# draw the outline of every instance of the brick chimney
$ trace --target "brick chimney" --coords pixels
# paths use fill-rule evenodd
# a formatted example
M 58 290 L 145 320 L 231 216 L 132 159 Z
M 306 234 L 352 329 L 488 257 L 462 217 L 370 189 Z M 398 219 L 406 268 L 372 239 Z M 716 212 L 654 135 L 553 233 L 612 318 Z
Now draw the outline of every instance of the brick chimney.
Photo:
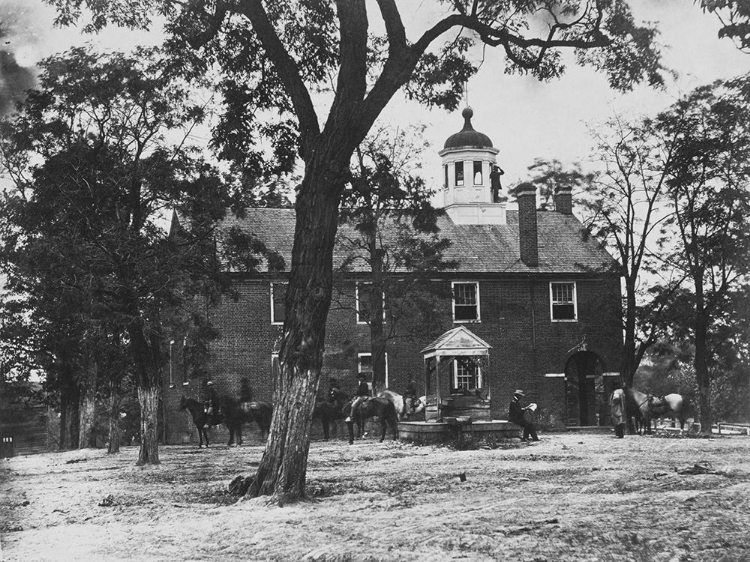
M 572 189 L 569 187 L 559 187 L 555 189 L 554 198 L 555 208 L 557 212 L 567 215 L 571 215 L 573 210 L 572 197 Z
M 522 262 L 526 265 L 532 267 L 538 267 L 538 238 L 537 221 L 536 198 L 536 188 L 530 184 L 520 185 L 516 194 L 518 205 L 519 229 L 520 255 Z

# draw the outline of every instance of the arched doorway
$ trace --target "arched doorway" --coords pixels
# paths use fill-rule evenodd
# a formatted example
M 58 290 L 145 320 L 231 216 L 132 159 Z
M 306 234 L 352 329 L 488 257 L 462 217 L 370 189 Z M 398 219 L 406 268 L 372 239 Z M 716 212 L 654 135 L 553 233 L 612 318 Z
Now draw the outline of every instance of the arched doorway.
M 600 411 L 604 397 L 604 391 L 602 384 L 604 365 L 601 359 L 595 352 L 580 350 L 573 354 L 568 360 L 565 367 L 566 404 L 567 414 L 567 426 L 588 426 L 599 425 L 600 421 L 597 415 Z

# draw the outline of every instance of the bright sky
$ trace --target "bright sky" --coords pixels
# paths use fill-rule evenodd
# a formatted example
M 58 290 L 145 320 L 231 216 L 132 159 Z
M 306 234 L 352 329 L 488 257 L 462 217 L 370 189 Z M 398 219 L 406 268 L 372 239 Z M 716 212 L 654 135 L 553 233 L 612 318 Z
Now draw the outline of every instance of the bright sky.
M 587 127 L 601 122 L 616 113 L 631 115 L 655 112 L 666 107 L 680 95 L 699 85 L 749 72 L 750 56 L 737 50 L 731 41 L 717 38 L 719 23 L 714 16 L 706 14 L 691 0 L 630 0 L 637 20 L 658 21 L 661 32 L 660 41 L 664 46 L 664 63 L 679 74 L 663 92 L 641 87 L 626 95 L 609 90 L 605 76 L 571 64 L 562 79 L 540 84 L 536 79 L 503 74 L 503 60 L 499 52 L 488 48 L 480 72 L 469 84 L 468 103 L 474 108 L 474 128 L 488 135 L 499 150 L 498 162 L 505 171 L 504 186 L 512 185 L 526 176 L 526 168 L 537 158 L 585 162 L 589 157 L 591 145 Z M 14 51 L 19 64 L 30 66 L 43 57 L 87 41 L 118 49 L 155 38 L 115 29 L 108 30 L 99 36 L 81 36 L 76 29 L 59 30 L 52 27 L 53 10 L 38 0 L 0 0 L 0 12 L 16 6 L 22 11 L 5 46 Z M 436 110 L 430 111 L 396 98 L 386 111 L 382 121 L 401 127 L 418 122 L 428 125 L 426 132 L 433 149 L 426 159 L 424 174 L 438 182 L 441 161 L 437 155 L 447 137 L 464 125 L 459 111 L 449 114 Z M 407 22 L 407 33 L 412 40 L 416 38 L 418 30 Z

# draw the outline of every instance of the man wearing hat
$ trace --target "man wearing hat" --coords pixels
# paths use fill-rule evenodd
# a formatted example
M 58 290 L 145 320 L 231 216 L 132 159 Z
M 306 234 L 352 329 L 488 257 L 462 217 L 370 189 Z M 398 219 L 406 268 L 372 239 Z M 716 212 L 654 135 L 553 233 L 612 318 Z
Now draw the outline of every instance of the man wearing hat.
M 366 376 L 362 373 L 357 375 L 358 382 L 359 381 L 355 399 L 354 400 L 351 405 L 351 412 L 354 412 L 359 405 L 365 400 L 370 397 L 370 390 L 369 386 L 366 381 Z M 345 421 L 350 422 L 352 417 L 347 417 Z
M 206 399 L 205 403 L 206 421 L 204 428 L 208 428 L 211 425 L 217 425 L 215 413 L 218 408 L 218 399 L 215 387 L 213 381 L 209 380 L 206 384 Z
M 522 390 L 516 390 L 510 404 L 508 417 L 509 421 L 523 427 L 523 436 L 521 440 L 525 442 L 529 440 L 530 436 L 532 441 L 539 441 L 534 424 L 526 420 L 524 416 L 524 412 L 530 410 L 530 406 L 522 407 L 520 399 L 526 395 Z

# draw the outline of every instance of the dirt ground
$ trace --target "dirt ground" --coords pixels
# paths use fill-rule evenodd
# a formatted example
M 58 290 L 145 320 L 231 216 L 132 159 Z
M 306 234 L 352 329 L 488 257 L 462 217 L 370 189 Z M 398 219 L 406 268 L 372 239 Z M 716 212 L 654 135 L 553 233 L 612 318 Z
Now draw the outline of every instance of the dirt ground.
M 0 461 L 0 507 L 1 559 L 8 562 L 61 561 L 319 561 L 439 561 L 443 560 L 600 561 L 750 561 L 750 437 L 686 438 L 649 436 L 615 439 L 613 434 L 544 434 L 541 443 L 461 450 L 445 446 L 418 446 L 401 442 L 362 440 L 350 446 L 344 441 L 313 442 L 309 456 L 308 487 L 312 500 L 284 507 L 266 507 L 259 499 L 238 501 L 227 489 L 235 475 L 252 475 L 262 453 L 262 446 L 225 447 L 168 446 L 160 448 L 161 466 L 136 467 L 137 447 L 128 447 L 113 457 L 102 450 L 87 450 L 12 458 Z

